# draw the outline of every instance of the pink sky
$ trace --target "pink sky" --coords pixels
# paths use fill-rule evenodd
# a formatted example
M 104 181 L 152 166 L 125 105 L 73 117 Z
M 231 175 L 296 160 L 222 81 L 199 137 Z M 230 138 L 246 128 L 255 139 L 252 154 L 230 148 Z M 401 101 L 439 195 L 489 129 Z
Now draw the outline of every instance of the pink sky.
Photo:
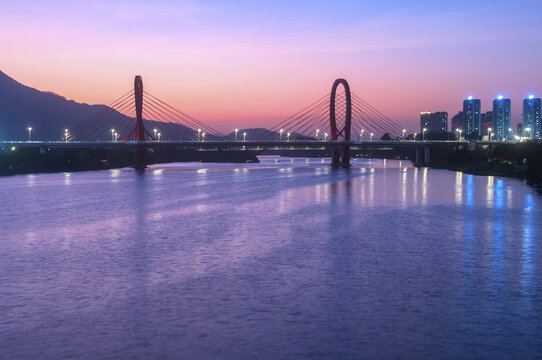
M 168 1 L 155 2 L 55 1 L 48 3 L 7 1 L 0 5 L 0 69 L 24 84 L 42 90 L 49 90 L 80 102 L 109 103 L 130 89 L 136 74 L 143 75 L 145 90 L 221 131 L 230 131 L 234 128 L 270 126 L 294 113 L 330 91 L 333 80 L 342 76 L 348 80 L 354 93 L 411 131 L 419 130 L 419 111 L 448 111 L 451 116 L 459 111 L 464 98 L 470 94 L 481 99 L 483 110 L 490 110 L 492 99 L 500 93 L 512 99 L 514 124 L 520 117 L 522 99 L 530 93 L 542 95 L 542 73 L 538 70 L 542 59 L 542 27 L 539 22 L 541 6 L 525 2 L 481 1 L 466 7 L 462 1 L 434 4 L 420 0 L 405 7 L 399 0 L 369 5 L 358 2 L 316 2 L 307 9 L 306 2 L 281 2 L 259 5 L 238 1 L 226 5 L 222 2 Z

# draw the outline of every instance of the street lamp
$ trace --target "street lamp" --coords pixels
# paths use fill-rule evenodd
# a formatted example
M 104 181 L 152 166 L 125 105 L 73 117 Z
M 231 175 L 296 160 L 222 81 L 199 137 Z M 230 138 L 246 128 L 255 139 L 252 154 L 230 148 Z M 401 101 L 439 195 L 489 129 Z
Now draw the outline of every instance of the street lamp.
M 363 128 L 360 133 L 360 141 L 362 141 L 363 140 L 363 136 L 364 130 Z
M 202 141 L 206 140 L 205 139 L 205 137 L 206 133 L 204 131 L 202 134 Z
M 403 142 L 405 139 L 405 135 L 406 131 L 404 128 L 402 131 Z
M 279 137 L 280 141 L 282 141 L 282 135 L 284 130 L 282 129 L 280 129 L 280 139 Z
M 31 135 L 32 127 L 29 127 L 27 128 L 28 132 L 28 141 L 31 141 Z
M 116 143 L 117 138 L 118 140 L 119 135 L 116 131 L 114 134 L 114 140 Z
M 413 134 L 414 136 L 414 141 L 418 140 L 417 139 L 417 135 L 419 134 L 415 133 Z
M 512 138 L 512 128 L 510 128 L 508 129 L 509 133 L 508 139 L 511 140 Z
M 65 129 L 65 141 L 68 142 L 68 133 L 69 133 L 68 129 Z
M 324 133 L 324 141 L 327 141 L 328 133 Z
M 197 140 L 198 141 L 200 141 L 200 137 L 201 129 L 198 129 Z
M 457 141 L 461 140 L 459 138 L 459 129 L 457 129 L 455 130 L 456 134 L 456 141 Z
M 315 140 L 318 140 L 318 136 L 320 131 L 319 129 L 316 129 L 316 133 Z
M 490 142 L 491 140 L 491 138 L 492 128 L 488 128 L 488 138 Z
M 288 132 L 287 135 L 287 141 L 291 140 L 289 139 L 291 134 Z
M 427 128 L 423 128 L 422 135 L 422 141 L 425 141 L 425 133 L 427 130 Z
M 243 132 L 243 141 L 246 141 L 246 137 L 247 133 L 245 132 Z
M 371 132 L 370 135 L 370 140 L 371 142 L 374 134 L 374 133 Z
M 236 128 L 235 131 L 235 141 L 238 141 L 238 137 L 237 137 L 239 129 Z
M 116 140 L 115 139 L 115 130 L 113 129 L 111 129 L 112 141 Z

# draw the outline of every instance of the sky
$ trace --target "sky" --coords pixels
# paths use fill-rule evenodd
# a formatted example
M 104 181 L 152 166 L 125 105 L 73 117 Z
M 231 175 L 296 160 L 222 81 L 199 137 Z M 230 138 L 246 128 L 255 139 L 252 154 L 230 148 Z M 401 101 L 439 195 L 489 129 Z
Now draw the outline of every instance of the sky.
M 26 85 L 60 94 L 70 99 L 91 104 L 108 104 L 133 87 L 133 75 L 142 75 L 146 91 L 221 131 L 230 131 L 234 128 L 269 127 L 303 108 L 329 92 L 335 78 L 346 78 L 353 92 L 410 131 L 418 131 L 420 111 L 448 111 L 450 117 L 461 109 L 463 99 L 470 95 L 482 99 L 482 111 L 490 111 L 493 98 L 501 94 L 512 99 L 513 124 L 521 118 L 521 101 L 529 94 L 542 95 L 542 1 L 477 1 L 375 0 L 329 1 L 226 1 L 222 0 L 192 1 L 175 0 L 135 1 L 96 0 L 41 1 L 1 0 L 0 5 L 0 70 Z

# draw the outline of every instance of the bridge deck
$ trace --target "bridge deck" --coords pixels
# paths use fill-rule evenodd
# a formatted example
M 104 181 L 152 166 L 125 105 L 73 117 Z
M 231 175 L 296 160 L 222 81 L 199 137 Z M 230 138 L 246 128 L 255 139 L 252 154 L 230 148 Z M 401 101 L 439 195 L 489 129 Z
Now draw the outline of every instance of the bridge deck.
M 297 148 L 301 147 L 308 148 L 325 148 L 329 149 L 348 145 L 361 148 L 368 147 L 415 147 L 433 145 L 466 146 L 470 145 L 468 141 L 369 141 L 318 141 L 314 140 L 290 141 L 265 141 L 261 140 L 233 141 L 225 141 L 208 140 L 204 141 L 150 141 L 140 142 L 128 141 L 124 142 L 102 141 L 71 141 L 67 142 L 63 141 L 0 141 L 0 146 L 5 147 L 128 147 L 137 145 L 154 146 L 166 146 L 203 147 L 209 147 L 258 148 Z

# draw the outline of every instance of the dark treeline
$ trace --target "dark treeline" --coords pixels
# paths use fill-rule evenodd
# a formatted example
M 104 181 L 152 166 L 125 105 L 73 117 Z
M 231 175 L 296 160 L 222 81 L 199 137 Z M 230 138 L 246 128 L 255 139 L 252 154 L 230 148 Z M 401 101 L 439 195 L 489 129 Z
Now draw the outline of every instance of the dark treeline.
M 528 141 L 514 144 L 506 143 L 498 143 L 494 145 L 489 145 L 475 150 L 461 149 L 452 149 L 436 146 L 431 148 L 431 160 L 430 167 L 446 168 L 482 175 L 490 175 L 514 177 L 527 180 L 529 183 L 538 187 L 542 185 L 542 142 L 538 141 Z
M 5 147 L 0 148 L 0 175 L 11 175 L 29 173 L 54 172 L 64 172 L 111 169 L 133 166 L 135 157 L 134 151 L 136 147 L 112 148 L 99 147 L 95 148 L 67 147 L 57 148 L 49 148 L 36 146 L 15 148 Z M 229 162 L 234 163 L 259 162 L 254 152 L 241 150 L 189 149 L 175 146 L 167 147 L 146 148 L 145 157 L 147 164 L 178 162 Z

